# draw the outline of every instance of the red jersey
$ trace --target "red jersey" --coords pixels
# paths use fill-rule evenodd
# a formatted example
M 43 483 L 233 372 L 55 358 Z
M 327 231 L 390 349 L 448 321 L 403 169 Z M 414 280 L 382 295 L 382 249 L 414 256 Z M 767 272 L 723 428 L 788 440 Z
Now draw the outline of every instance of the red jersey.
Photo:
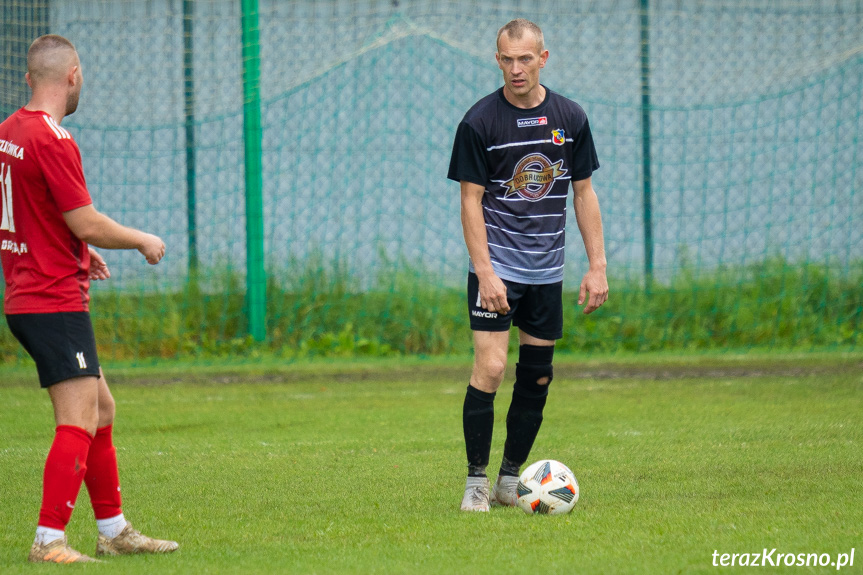
M 4 311 L 8 314 L 69 312 L 88 311 L 90 258 L 87 244 L 76 237 L 65 223 L 63 213 L 92 203 L 84 178 L 80 152 L 70 133 L 62 127 L 46 112 L 26 110 L 22 108 L 0 124 L 0 255 L 5 283 Z

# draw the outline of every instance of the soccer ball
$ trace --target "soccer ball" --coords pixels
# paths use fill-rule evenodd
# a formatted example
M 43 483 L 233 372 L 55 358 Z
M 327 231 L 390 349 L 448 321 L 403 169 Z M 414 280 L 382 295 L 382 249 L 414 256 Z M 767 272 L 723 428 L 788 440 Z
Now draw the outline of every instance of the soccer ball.
M 575 476 L 569 468 L 558 461 L 552 460 L 541 460 L 528 466 L 520 476 L 517 488 L 517 505 L 527 514 L 565 514 L 572 510 L 579 497 L 579 487 Z

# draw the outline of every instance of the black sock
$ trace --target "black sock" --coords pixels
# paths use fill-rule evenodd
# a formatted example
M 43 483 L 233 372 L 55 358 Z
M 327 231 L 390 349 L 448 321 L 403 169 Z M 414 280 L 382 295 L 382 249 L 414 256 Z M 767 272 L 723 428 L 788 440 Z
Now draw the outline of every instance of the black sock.
M 543 420 L 543 411 L 546 403 L 549 385 L 553 376 L 551 364 L 554 350 L 552 346 L 546 347 L 524 345 L 520 346 L 520 359 L 516 369 L 516 381 L 514 386 L 512 399 L 506 420 L 507 434 L 500 474 L 505 475 L 518 475 L 518 470 L 527 460 Z M 543 384 L 536 383 L 541 378 L 547 378 L 548 383 Z
M 529 398 L 519 395 L 517 390 L 514 394 L 506 420 L 507 430 L 507 437 L 504 450 L 504 461 L 509 463 L 508 467 L 518 469 L 526 462 L 539 431 L 543 418 L 543 412 L 547 397 Z M 518 473 L 510 473 L 502 464 L 501 475 L 518 475 Z
M 518 477 L 520 469 L 521 464 L 508 460 L 504 455 L 499 472 L 499 476 L 509 476 Z
M 469 476 L 485 476 L 485 471 L 489 461 L 494 421 L 494 404 L 495 392 L 487 393 L 468 385 L 463 408 L 463 424 Z

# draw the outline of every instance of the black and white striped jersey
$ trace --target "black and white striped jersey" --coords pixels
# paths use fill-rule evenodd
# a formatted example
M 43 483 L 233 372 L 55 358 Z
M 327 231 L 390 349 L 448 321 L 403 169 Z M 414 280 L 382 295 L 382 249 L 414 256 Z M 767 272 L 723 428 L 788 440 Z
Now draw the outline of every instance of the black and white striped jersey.
M 546 99 L 533 109 L 520 109 L 507 102 L 502 88 L 478 101 L 467 113 L 457 129 L 448 174 L 448 179 L 474 183 L 486 187 L 482 202 L 491 260 L 496 274 L 502 279 L 527 284 L 545 284 L 561 281 L 563 277 L 566 215 L 566 202 L 571 182 L 586 179 L 600 167 L 586 114 L 578 104 L 546 88 Z

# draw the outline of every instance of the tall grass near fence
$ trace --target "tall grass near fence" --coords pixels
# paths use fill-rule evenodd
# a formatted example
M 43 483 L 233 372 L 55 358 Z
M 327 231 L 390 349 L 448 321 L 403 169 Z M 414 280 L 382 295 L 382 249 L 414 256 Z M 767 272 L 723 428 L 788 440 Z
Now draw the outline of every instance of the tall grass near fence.
M 238 272 L 228 269 L 208 270 L 206 284 L 191 280 L 182 292 L 161 293 L 155 288 L 120 291 L 103 284 L 94 288 L 91 309 L 102 359 L 143 361 L 158 358 L 252 357 L 263 354 L 291 359 L 300 357 L 415 354 L 441 355 L 468 352 L 471 345 L 464 288 L 440 286 L 434 275 L 394 264 L 370 287 L 358 289 L 343 265 L 314 262 L 271 272 L 268 288 L 267 341 L 258 344 L 247 336 L 243 281 Z M 576 304 L 578 285 L 567 285 L 564 297 L 564 338 L 557 344 L 560 351 L 613 353 L 661 350 L 784 349 L 815 349 L 853 347 L 863 344 L 863 261 L 839 270 L 817 264 L 792 265 L 779 258 L 749 266 L 722 269 L 696 275 L 686 269 L 668 283 L 641 284 L 611 277 L 609 302 L 587 317 Z M 24 354 L 5 327 L 0 330 L 0 357 L 4 363 L 20 361 Z

